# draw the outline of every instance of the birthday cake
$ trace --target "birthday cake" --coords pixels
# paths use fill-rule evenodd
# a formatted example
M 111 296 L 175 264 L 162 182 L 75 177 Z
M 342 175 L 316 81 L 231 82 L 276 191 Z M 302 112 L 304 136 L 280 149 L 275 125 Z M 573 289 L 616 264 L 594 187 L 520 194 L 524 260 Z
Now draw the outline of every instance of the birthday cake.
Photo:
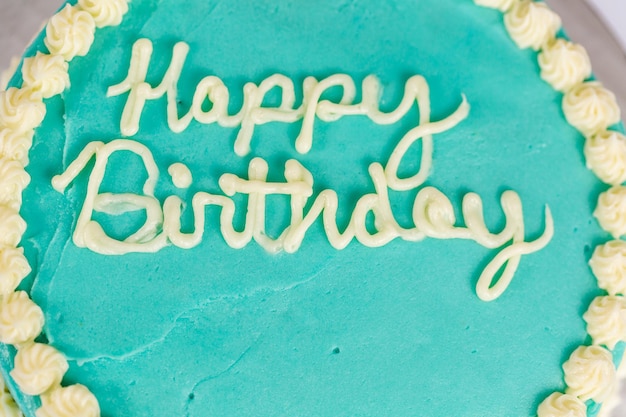
M 27 50 L 0 103 L 0 364 L 7 386 L 27 417 L 156 416 L 507 416 L 594 417 L 613 393 L 626 339 L 626 245 L 621 239 L 626 227 L 626 142 L 615 97 L 593 78 L 586 50 L 564 37 L 559 17 L 543 3 L 521 0 L 250 1 L 81 0 L 65 3 Z

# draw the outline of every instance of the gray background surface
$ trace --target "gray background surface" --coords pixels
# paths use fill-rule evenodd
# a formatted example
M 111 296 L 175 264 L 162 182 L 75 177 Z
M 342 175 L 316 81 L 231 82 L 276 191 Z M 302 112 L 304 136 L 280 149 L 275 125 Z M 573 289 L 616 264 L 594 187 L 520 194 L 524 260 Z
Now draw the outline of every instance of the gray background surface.
M 626 110 L 626 53 L 621 49 L 619 44 L 612 36 L 611 32 L 594 12 L 593 8 L 583 0 L 546 0 L 549 5 L 560 14 L 570 36 L 576 41 L 584 45 L 590 54 L 596 76 L 611 90 L 617 95 L 622 109 Z M 62 0 L 0 0 L 0 72 L 9 66 L 12 57 L 19 56 L 32 37 L 43 25 L 46 19 L 62 4 Z M 621 404 L 609 416 L 614 417 L 626 417 L 626 404 Z M 620 397 L 626 399 L 626 384 L 622 384 Z M 626 0 L 604 0 L 604 3 L 611 2 L 625 2 Z M 614 20 L 626 22 L 626 16 Z M 603 3 L 599 1 L 592 1 L 596 4 Z

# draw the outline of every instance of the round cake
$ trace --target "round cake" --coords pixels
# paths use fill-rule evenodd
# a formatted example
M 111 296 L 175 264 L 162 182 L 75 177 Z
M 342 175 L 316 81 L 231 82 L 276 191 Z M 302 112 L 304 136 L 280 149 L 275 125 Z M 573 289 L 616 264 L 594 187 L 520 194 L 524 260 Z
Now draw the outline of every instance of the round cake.
M 593 78 L 587 52 L 564 35 L 559 17 L 543 3 L 524 0 L 375 0 L 342 1 L 268 0 L 225 2 L 201 0 L 77 0 L 63 5 L 26 51 L 0 102 L 0 368 L 21 412 L 28 417 L 155 416 L 330 416 L 594 417 L 613 394 L 626 339 L 626 193 L 626 142 L 615 97 Z

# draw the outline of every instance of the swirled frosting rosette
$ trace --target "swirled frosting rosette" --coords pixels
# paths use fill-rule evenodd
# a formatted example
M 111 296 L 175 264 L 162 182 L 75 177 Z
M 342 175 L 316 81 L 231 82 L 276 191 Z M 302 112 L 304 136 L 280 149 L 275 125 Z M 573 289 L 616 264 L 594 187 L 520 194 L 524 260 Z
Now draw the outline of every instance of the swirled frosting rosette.
M 71 61 L 74 57 L 86 55 L 94 41 L 95 23 L 93 17 L 85 11 L 67 4 L 61 11 L 51 18 L 46 28 L 46 36 L 44 42 L 51 54 L 61 56 L 67 61 Z
M 592 72 L 590 60 L 586 51 L 581 45 L 575 44 L 564 39 L 556 39 L 555 41 L 548 43 L 538 56 L 538 60 L 541 71 L 541 77 L 554 88 L 559 91 L 567 91 L 579 84 L 591 76 Z
M 619 132 L 615 131 L 602 131 L 591 137 L 586 139 L 584 150 L 587 166 L 590 169 L 605 183 L 613 185 L 619 185 L 626 181 L 626 136 Z
M 88 389 L 80 384 L 76 384 L 68 387 L 54 389 L 51 393 L 42 396 L 42 407 L 36 411 L 36 417 L 100 417 L 100 411 L 99 405 L 96 399 Z
M 81 8 L 92 16 L 95 23 L 98 28 L 109 26 L 115 26 L 120 24 L 124 15 L 128 12 L 128 7 L 127 0 L 78 0 L 78 3 Z
M 15 345 L 24 343 L 35 339 L 41 333 L 44 321 L 44 317 L 41 308 L 32 301 L 25 292 L 20 291 L 1 298 L 0 303 L 0 342 Z
M 43 394 L 51 388 L 60 384 L 63 376 L 69 367 L 67 361 L 64 356 L 55 349 L 48 345 L 36 343 L 19 350 L 15 357 L 14 364 L 14 368 L 10 373 L 12 377 L 24 393 L 34 396 Z
M 563 363 L 563 368 L 565 375 L 565 381 L 568 387 L 565 393 L 578 397 L 583 401 L 592 400 L 597 403 L 601 403 L 608 399 L 614 391 L 616 383 L 616 371 L 612 359 L 611 353 L 607 350 L 598 346 L 581 346 L 574 351 L 567 362 Z
M 18 245 L 26 229 L 26 224 L 16 209 L 0 205 L 0 245 L 14 247 Z
M 605 88 L 598 81 L 590 81 L 577 85 L 566 93 L 563 98 L 563 111 L 568 122 L 582 133 L 586 137 L 596 134 L 619 122 L 621 113 L 614 94 Z
M 30 176 L 24 169 L 20 162 L 0 156 L 0 205 L 5 205 L 17 211 L 21 205 L 22 199 L 22 192 L 29 183 L 30 181 Z
M 602 228 L 611 234 L 616 239 L 626 234 L 626 187 L 620 186 L 615 186 L 600 195 L 596 209 L 593 213 Z
M 520 0 L 513 3 L 513 8 L 505 14 L 504 20 L 505 25 L 511 37 L 521 49 L 530 48 L 537 50 L 541 48 L 554 38 L 561 25 L 561 18 L 555 13 L 543 2 L 536 2 L 529 0 Z
M 626 341 L 626 300 L 622 297 L 614 296 L 596 297 L 583 317 L 587 324 L 587 331 L 592 338 L 594 344 L 599 345 L 603 345 L 613 350 L 617 344 L 622 341 Z
M 34 132 L 33 130 L 25 132 L 17 132 L 9 128 L 3 128 L 0 125 L 0 157 L 18 161 L 24 166 L 28 164 L 28 151 L 32 143 Z
M 26 89 L 17 89 L 12 87 L 0 93 L 0 129 L 7 128 L 15 132 L 20 133 L 31 131 L 40 125 L 44 118 L 46 113 L 46 107 L 41 101 L 31 96 L 30 90 Z
M 537 412 L 537 417 L 587 417 L 587 407 L 580 399 L 575 396 L 561 393 L 553 393 L 544 400 L 539 406 Z
M 40 96 L 45 99 L 61 93 L 70 85 L 68 70 L 68 64 L 61 55 L 48 55 L 37 52 L 36 57 L 25 58 L 22 68 L 22 75 L 24 82 L 23 87 Z
M 17 287 L 22 280 L 31 272 L 31 268 L 27 260 L 24 255 L 22 248 L 18 248 L 7 246 L 0 247 L 0 296 L 5 296 L 11 294 Z
M 611 295 L 626 294 L 626 242 L 619 240 L 614 240 L 599 246 L 595 249 L 589 264 L 598 282 L 599 287 L 605 290 Z

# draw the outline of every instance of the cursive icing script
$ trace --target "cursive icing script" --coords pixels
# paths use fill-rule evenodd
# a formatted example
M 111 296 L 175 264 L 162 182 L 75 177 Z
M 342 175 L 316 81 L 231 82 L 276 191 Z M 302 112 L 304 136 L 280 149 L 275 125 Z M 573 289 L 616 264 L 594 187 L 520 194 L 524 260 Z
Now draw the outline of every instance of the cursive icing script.
M 362 82 L 362 98 L 360 103 L 354 103 L 357 91 L 354 81 L 348 74 L 336 74 L 319 81 L 313 77 L 306 77 L 303 83 L 303 99 L 300 107 L 295 107 L 296 94 L 293 81 L 284 75 L 275 74 L 262 81 L 259 85 L 248 83 L 243 87 L 244 97 L 241 109 L 235 115 L 228 114 L 230 92 L 221 79 L 215 76 L 208 76 L 201 80 L 195 90 L 190 110 L 182 117 L 177 113 L 178 85 L 189 49 L 187 43 L 179 42 L 174 47 L 170 64 L 161 82 L 155 88 L 146 82 L 147 75 L 153 51 L 153 43 L 147 39 L 139 39 L 133 46 L 130 67 L 126 79 L 108 89 L 107 96 L 112 97 L 129 93 L 120 122 L 121 133 L 129 138 L 138 132 L 141 116 L 147 101 L 160 99 L 165 94 L 167 99 L 167 124 L 175 134 L 184 131 L 193 120 L 203 124 L 217 123 L 223 127 L 238 127 L 239 131 L 233 148 L 238 157 L 248 155 L 251 151 L 251 142 L 255 126 L 273 122 L 293 123 L 302 120 L 302 127 L 295 141 L 295 149 L 303 155 L 312 149 L 314 121 L 316 117 L 325 122 L 333 122 L 344 116 L 362 115 L 383 126 L 396 123 L 409 112 L 417 100 L 419 106 L 421 123 L 429 122 L 430 106 L 427 84 L 422 76 L 413 76 L 406 82 L 404 96 L 396 109 L 387 113 L 381 111 L 379 104 L 382 87 L 377 77 L 373 75 L 367 76 Z M 266 95 L 276 88 L 281 89 L 281 104 L 277 107 L 262 106 Z M 321 99 L 325 92 L 338 87 L 343 90 L 339 103 Z M 210 110 L 206 111 L 202 108 L 207 101 L 211 103 Z M 431 142 L 425 137 L 424 146 Z
M 181 216 L 184 203 L 180 197 L 172 194 L 161 201 L 153 194 L 161 171 L 150 150 L 139 142 L 128 139 L 89 143 L 63 173 L 52 178 L 52 186 L 61 194 L 94 159 L 89 177 L 85 199 L 72 237 L 75 244 L 101 254 L 118 255 L 133 252 L 157 252 L 170 244 L 187 250 L 199 245 L 205 232 L 206 208 L 212 205 L 220 209 L 220 233 L 231 248 L 242 248 L 253 240 L 272 254 L 282 251 L 293 253 L 299 249 L 309 228 L 317 221 L 321 221 L 328 241 L 335 249 L 342 250 L 355 240 L 368 247 L 380 247 L 398 238 L 411 242 L 418 242 L 428 238 L 472 240 L 484 247 L 499 250 L 479 276 L 476 288 L 478 297 L 486 302 L 498 298 L 508 287 L 523 256 L 539 251 L 548 244 L 555 232 L 550 208 L 545 207 L 545 229 L 535 241 L 526 241 L 521 199 L 517 193 L 506 190 L 500 200 L 505 219 L 503 230 L 492 231 L 485 225 L 482 199 L 475 193 L 465 194 L 462 203 L 463 226 L 458 226 L 452 202 L 443 192 L 432 186 L 424 186 L 432 166 L 433 136 L 451 130 L 467 117 L 470 109 L 465 97 L 453 113 L 439 121 L 430 121 L 430 95 L 428 85 L 422 76 L 412 76 L 406 84 L 404 97 L 397 109 L 389 113 L 381 113 L 377 101 L 380 85 L 375 76 L 368 76 L 363 83 L 362 103 L 354 104 L 354 81 L 346 75 L 334 75 L 319 83 L 310 78 L 305 81 L 303 105 L 294 110 L 293 83 L 283 76 L 273 75 L 258 85 L 246 84 L 244 105 L 238 116 L 227 115 L 228 91 L 217 77 L 208 77 L 199 83 L 190 113 L 179 119 L 176 106 L 176 87 L 188 47 L 177 44 L 171 64 L 160 86 L 153 88 L 144 82 L 152 50 L 150 41 L 140 39 L 134 46 L 130 72 L 126 80 L 110 89 L 110 96 L 130 92 L 122 118 L 122 133 L 135 135 L 146 100 L 158 98 L 167 92 L 169 125 L 176 131 L 182 131 L 194 118 L 201 122 L 217 122 L 224 126 L 241 126 L 236 153 L 247 154 L 254 125 L 272 121 L 294 122 L 302 118 L 302 129 L 296 142 L 298 151 L 307 152 L 311 148 L 314 117 L 331 122 L 345 115 L 366 115 L 376 123 L 392 123 L 401 119 L 417 103 L 420 122 L 399 140 L 386 164 L 372 163 L 368 170 L 375 192 L 360 196 L 344 231 L 337 226 L 338 196 L 334 190 L 326 189 L 314 195 L 314 175 L 297 160 L 288 160 L 284 169 L 284 182 L 268 182 L 269 165 L 262 158 L 252 158 L 246 179 L 226 172 L 217 181 L 223 194 L 213 194 L 203 191 L 194 194 L 191 203 L 194 220 L 193 233 L 181 232 Z M 133 153 L 141 158 L 147 176 L 141 194 L 100 192 L 111 155 L 121 151 Z M 123 240 L 112 238 L 94 218 L 94 212 L 116 215 L 139 210 L 146 211 L 145 223 Z M 265 232 L 266 198 L 271 195 L 284 195 L 290 199 L 291 223 L 274 239 Z M 395 218 L 389 198 L 389 190 L 400 191 L 418 190 L 412 205 L 412 227 L 402 227 Z M 408 150 L 419 140 L 423 146 L 419 168 L 412 175 L 399 177 L 398 169 Z M 168 170 L 174 185 L 182 189 L 189 188 L 193 181 L 191 171 L 182 163 L 174 163 Z M 247 195 L 247 208 L 243 230 L 235 230 L 235 194 Z M 278 108 L 264 108 L 261 104 L 266 93 L 277 85 L 283 89 L 283 102 Z M 332 86 L 344 86 L 344 96 L 339 104 L 320 99 L 322 93 Z M 207 97 L 214 103 L 211 111 L 202 114 L 202 104 Z M 370 213 L 374 219 L 373 229 L 367 220 Z

